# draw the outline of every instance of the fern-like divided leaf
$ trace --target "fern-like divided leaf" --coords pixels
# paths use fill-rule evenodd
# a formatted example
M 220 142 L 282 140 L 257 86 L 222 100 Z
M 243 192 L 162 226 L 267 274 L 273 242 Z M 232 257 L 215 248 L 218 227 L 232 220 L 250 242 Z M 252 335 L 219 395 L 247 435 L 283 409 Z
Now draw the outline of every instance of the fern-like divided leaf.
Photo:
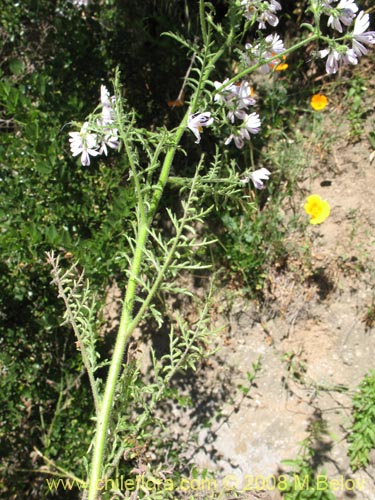
M 64 324 L 70 324 L 73 330 L 77 340 L 77 347 L 81 353 L 83 362 L 89 378 L 97 413 L 100 406 L 99 387 L 100 381 L 95 379 L 94 374 L 98 367 L 98 359 L 99 355 L 96 349 L 97 333 L 94 326 L 97 324 L 98 306 L 98 302 L 90 287 L 89 281 L 84 279 L 84 271 L 79 271 L 76 263 L 66 270 L 62 268 L 59 256 L 55 256 L 54 252 L 47 253 L 47 261 L 50 265 L 53 278 L 52 283 L 58 288 L 58 297 L 62 299 L 65 305 Z

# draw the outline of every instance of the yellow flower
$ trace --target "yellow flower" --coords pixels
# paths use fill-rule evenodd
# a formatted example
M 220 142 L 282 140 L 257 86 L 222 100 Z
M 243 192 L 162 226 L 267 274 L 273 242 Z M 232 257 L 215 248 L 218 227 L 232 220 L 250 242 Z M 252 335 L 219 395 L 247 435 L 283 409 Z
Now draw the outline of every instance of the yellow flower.
M 309 196 L 308 196 L 307 200 L 304 206 L 306 212 L 310 217 L 310 224 L 314 224 L 314 225 L 322 223 L 330 214 L 330 206 L 328 202 L 322 199 L 319 195 L 314 194 Z
M 275 67 L 275 71 L 284 71 L 288 68 L 288 64 L 286 62 L 285 64 L 286 57 L 285 55 L 281 57 L 283 62 L 281 62 Z
M 325 109 L 328 103 L 328 99 L 325 95 L 321 94 L 316 94 L 311 97 L 310 105 L 311 104 L 312 109 L 319 111 Z
M 276 59 L 267 64 L 270 68 L 272 71 L 272 69 L 276 71 L 284 71 L 288 68 L 288 64 L 286 62 L 285 64 L 286 58 L 285 54 L 281 59 Z M 274 56 L 277 54 L 272 52 L 271 55 Z
M 275 71 L 286 71 L 284 70 L 288 69 L 289 65 L 286 63 L 282 63 L 278 64 L 275 68 Z

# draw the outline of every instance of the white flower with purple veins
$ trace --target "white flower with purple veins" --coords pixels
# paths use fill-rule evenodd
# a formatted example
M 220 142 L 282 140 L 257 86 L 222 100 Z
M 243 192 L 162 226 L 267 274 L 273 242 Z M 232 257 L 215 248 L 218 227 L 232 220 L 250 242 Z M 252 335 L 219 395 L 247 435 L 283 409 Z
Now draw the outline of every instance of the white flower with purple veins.
M 203 128 L 212 124 L 214 120 L 211 116 L 211 112 L 206 112 L 200 113 L 200 111 L 188 116 L 188 122 L 187 127 L 193 132 L 197 139 L 198 140 L 194 142 L 197 144 L 199 143 L 201 138 L 200 134 L 203 130 Z
M 99 154 L 103 154 L 103 153 L 107 156 L 108 153 L 107 146 L 112 149 L 118 149 L 119 145 L 118 129 L 111 129 L 109 133 L 104 136 L 102 140 L 99 152 Z
M 356 18 L 355 21 L 353 33 L 352 48 L 356 55 L 359 57 L 368 53 L 368 48 L 367 50 L 366 45 L 371 45 L 375 44 L 375 31 L 366 31 L 370 23 L 369 14 L 367 14 L 363 11 L 361 11 Z
M 260 190 L 264 188 L 265 187 L 263 182 L 264 180 L 268 180 L 271 173 L 268 169 L 264 168 L 262 168 L 250 173 L 249 176 L 253 183 L 255 188 Z
M 88 126 L 88 122 L 85 122 L 82 126 L 80 132 L 69 132 L 70 138 L 69 140 L 70 144 L 70 148 L 73 156 L 81 155 L 81 162 L 84 167 L 90 165 L 90 156 L 96 156 L 100 154 L 98 150 L 97 137 L 95 134 L 92 134 L 87 131 Z
M 320 58 L 323 58 L 327 57 L 326 66 L 326 70 L 327 74 L 335 74 L 338 70 L 339 65 L 338 65 L 340 58 L 341 60 L 341 55 L 334 49 L 325 49 L 319 51 Z
M 253 112 L 249 115 L 247 115 L 244 121 L 242 129 L 244 134 L 244 137 L 249 140 L 250 140 L 249 132 L 251 134 L 256 134 L 260 131 L 261 125 L 260 117 L 259 117 L 258 113 Z
M 238 86 L 233 83 L 230 83 L 232 84 L 226 86 L 220 93 L 216 93 L 213 99 L 217 102 L 223 102 L 225 103 L 229 101 L 238 94 Z M 214 82 L 214 86 L 216 90 L 218 89 L 224 85 L 230 80 L 227 78 L 222 83 L 217 81 Z
M 244 121 L 241 128 L 235 133 L 230 134 L 230 136 L 225 140 L 225 145 L 228 145 L 233 139 L 237 148 L 241 149 L 244 144 L 244 140 L 250 141 L 251 137 L 250 134 L 257 134 L 260 130 L 261 126 L 261 122 L 258 114 L 254 112 L 248 115 L 244 112 Z
M 341 23 L 348 27 L 352 23 L 355 16 L 358 11 L 358 6 L 354 2 L 354 0 L 340 0 L 335 8 L 330 8 L 331 14 L 329 17 L 327 25 L 331 26 L 339 32 L 342 33 L 343 29 Z

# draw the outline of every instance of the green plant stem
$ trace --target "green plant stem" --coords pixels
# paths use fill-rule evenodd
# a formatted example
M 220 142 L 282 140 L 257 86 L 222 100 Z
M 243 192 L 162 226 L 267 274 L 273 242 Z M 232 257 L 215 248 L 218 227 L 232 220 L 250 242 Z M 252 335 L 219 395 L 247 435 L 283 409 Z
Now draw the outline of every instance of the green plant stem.
M 147 296 L 143 302 L 137 314 L 130 325 L 130 329 L 133 331 L 136 326 L 142 318 L 149 305 L 153 299 L 172 260 L 181 236 L 186 224 L 188 216 L 192 194 L 195 189 L 195 185 L 197 181 L 199 171 L 204 158 L 202 156 L 194 177 L 191 183 L 190 195 L 182 218 L 179 223 L 179 226 L 173 239 L 173 242 L 170 248 L 162 266 L 159 271 L 155 280 Z
M 203 37 L 206 37 L 207 41 L 204 46 L 203 60 L 202 65 L 202 70 L 200 73 L 198 86 L 194 94 L 193 98 L 191 102 L 191 111 L 193 114 L 196 110 L 197 104 L 203 88 L 212 70 L 215 66 L 215 64 L 220 58 L 224 52 L 226 47 L 230 45 L 233 39 L 234 33 L 233 28 L 232 28 L 226 40 L 218 51 L 213 55 L 209 53 L 210 37 L 211 31 L 205 34 L 201 33 Z M 203 5 L 204 7 L 204 2 L 200 1 L 200 18 L 203 15 L 201 10 Z M 201 26 L 202 31 L 203 30 L 203 26 Z M 204 27 L 207 25 L 204 23 Z M 209 62 L 207 65 L 207 59 Z
M 137 422 L 134 432 L 136 434 L 142 429 L 144 422 L 149 414 L 151 413 L 163 394 L 170 381 L 176 374 L 178 372 L 185 361 L 187 356 L 195 342 L 199 334 L 201 325 L 205 316 L 207 316 L 209 306 L 213 291 L 213 281 L 211 281 L 207 299 L 203 311 L 201 312 L 199 320 L 196 326 L 195 333 L 185 348 L 179 360 L 165 378 L 157 393 L 153 398 L 148 408 L 148 412 L 141 415 Z M 109 469 L 106 478 L 110 478 L 113 474 L 118 464 L 121 459 L 126 448 L 123 444 L 119 449 L 114 458 Z
M 130 270 L 130 275 L 123 305 L 119 328 L 103 396 L 100 412 L 97 419 L 96 431 L 89 484 L 88 500 L 96 500 L 100 487 L 106 440 L 116 384 L 120 373 L 126 346 L 136 325 L 132 320 L 133 314 L 133 308 L 136 292 L 137 279 L 139 275 L 145 247 L 149 233 L 149 229 L 152 222 L 165 186 L 167 182 L 170 169 L 177 147 L 185 130 L 188 116 L 188 111 L 176 131 L 174 144 L 168 151 L 165 157 L 158 181 L 154 190 L 145 222 L 140 220 L 140 227 L 137 236 L 136 245 Z
M 136 169 L 134 163 L 133 157 L 130 145 L 129 145 L 126 137 L 122 137 L 125 148 L 126 153 L 128 158 L 130 167 L 133 177 L 135 185 L 136 193 L 138 201 L 141 220 L 144 224 L 146 220 L 146 215 L 143 197 L 142 198 L 142 193 Z
M 204 0 L 200 0 L 199 3 L 199 13 L 201 29 L 204 44 L 207 48 L 208 44 L 207 29 L 205 13 L 205 5 Z

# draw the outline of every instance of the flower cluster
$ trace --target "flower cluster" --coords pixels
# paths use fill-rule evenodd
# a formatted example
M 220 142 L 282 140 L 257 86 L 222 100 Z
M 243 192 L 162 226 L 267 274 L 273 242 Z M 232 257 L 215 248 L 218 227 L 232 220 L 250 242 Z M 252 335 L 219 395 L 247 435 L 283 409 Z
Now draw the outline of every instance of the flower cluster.
M 89 0 L 70 0 L 71 3 L 75 6 L 79 7 L 83 6 L 87 6 L 89 2 Z
M 253 90 L 248 81 L 244 80 L 238 83 L 229 83 L 229 78 L 222 82 L 214 81 L 215 91 L 214 100 L 226 107 L 226 119 L 233 129 L 225 141 L 225 146 L 233 141 L 237 148 L 242 149 L 246 141 L 250 141 L 253 134 L 257 134 L 261 127 L 261 121 L 258 112 L 249 112 L 249 108 L 256 103 Z M 288 66 L 285 62 L 285 56 L 275 57 L 286 49 L 278 34 L 271 34 L 262 39 L 259 43 L 245 45 L 246 51 L 243 58 L 249 66 L 257 64 L 264 60 L 265 64 L 260 68 L 263 73 L 268 73 L 274 70 L 278 71 L 285 70 Z M 241 0 L 240 5 L 244 15 L 253 25 L 257 21 L 259 29 L 265 29 L 267 24 L 274 27 L 278 25 L 279 21 L 277 14 L 282 8 L 280 3 L 275 0 L 266 1 L 262 0 Z M 196 143 L 200 143 L 200 134 L 204 127 L 211 125 L 214 120 L 210 112 L 198 112 L 189 116 L 187 126 L 197 138 Z M 249 174 L 246 178 L 242 179 L 241 183 L 252 181 L 256 189 L 264 188 L 263 180 L 268 180 L 270 173 L 267 169 L 261 168 Z
M 216 90 L 222 88 L 222 91 L 216 93 L 214 99 L 215 101 L 224 105 L 227 110 L 226 118 L 233 127 L 233 131 L 225 141 L 226 146 L 233 140 L 238 149 L 243 148 L 245 140 L 250 142 L 251 134 L 256 134 L 260 131 L 261 125 L 260 116 L 255 112 L 248 114 L 248 108 L 256 103 L 253 90 L 248 81 L 243 81 L 238 84 L 229 84 L 228 78 L 222 83 L 215 80 L 214 85 Z M 193 132 L 197 139 L 195 142 L 199 143 L 201 138 L 200 134 L 205 127 L 213 124 L 214 120 L 210 112 L 196 112 L 188 117 L 188 122 L 187 127 Z M 263 168 L 250 173 L 246 178 L 240 180 L 242 184 L 252 181 L 257 189 L 263 189 L 264 185 L 262 180 L 268 180 L 270 173 L 267 169 Z M 236 119 L 242 122 L 235 126 Z
M 226 80 L 222 83 L 218 82 L 214 82 L 215 89 L 225 86 L 223 90 L 215 95 L 215 100 L 224 104 L 227 109 L 227 118 L 231 124 L 235 125 L 235 119 L 242 121 L 233 131 L 226 140 L 224 144 L 228 145 L 233 139 L 237 148 L 242 149 L 245 140 L 250 141 L 250 134 L 256 134 L 260 131 L 261 123 L 259 115 L 255 112 L 248 114 L 247 112 L 248 108 L 256 103 L 253 90 L 248 81 L 242 81 L 239 85 L 235 84 L 225 85 L 228 80 Z
M 275 58 L 279 54 L 285 51 L 284 43 L 278 34 L 270 34 L 262 41 L 254 45 L 249 43 L 245 44 L 246 53 L 245 56 L 246 63 L 250 66 L 252 66 L 263 60 L 273 58 L 273 60 L 263 65 L 259 68 L 262 73 L 269 73 L 274 70 L 277 71 L 281 71 L 287 68 L 289 66 L 285 62 L 285 56 L 281 58 Z
M 259 29 L 266 29 L 266 23 L 274 27 L 278 25 L 279 20 L 276 14 L 282 8 L 279 2 L 275 0 L 266 1 L 260 0 L 241 0 L 241 5 L 244 9 L 243 15 L 250 21 L 257 21 Z
M 100 103 L 101 113 L 94 123 L 88 121 L 84 122 L 79 132 L 69 132 L 70 149 L 73 156 L 81 155 L 81 162 L 84 167 L 90 165 L 90 156 L 108 155 L 108 148 L 116 150 L 119 146 L 119 142 L 118 130 L 114 125 L 114 111 L 115 97 L 111 97 L 106 87 L 102 84 L 101 89 Z
M 216 100 L 227 102 L 233 105 L 234 96 L 236 96 L 236 100 L 235 108 L 230 110 L 227 116 L 230 121 L 234 122 L 235 117 L 239 118 L 244 121 L 236 133 L 232 133 L 224 143 L 229 144 L 233 138 L 237 148 L 242 148 L 244 143 L 244 139 L 250 140 L 250 133 L 256 134 L 260 129 L 260 120 L 257 113 L 252 113 L 249 115 L 243 110 L 256 102 L 251 95 L 251 89 L 247 82 L 242 82 L 241 86 L 230 85 L 229 88 L 225 88 L 222 94 L 216 94 Z M 215 121 L 209 112 L 196 112 L 188 117 L 188 127 L 198 139 L 194 142 L 199 143 L 201 138 L 200 135 L 204 127 L 211 125 Z M 251 179 L 256 189 L 263 189 L 264 185 L 263 180 L 268 180 L 270 173 L 266 168 L 261 168 L 251 173 L 240 180 L 241 184 L 247 184 Z M 215 87 L 219 88 L 222 84 L 215 82 Z
M 326 58 L 326 72 L 329 74 L 335 74 L 338 70 L 340 62 L 355 65 L 360 57 L 368 53 L 368 46 L 375 44 L 375 31 L 366 31 L 369 27 L 370 23 L 369 15 L 362 11 L 357 14 L 359 9 L 353 0 L 341 0 L 333 7 L 333 0 L 325 0 L 323 5 L 325 14 L 329 15 L 327 24 L 339 33 L 343 33 L 343 26 L 350 28 L 353 24 L 353 29 L 348 31 L 345 36 L 340 39 L 348 40 L 351 46 L 341 43 L 337 40 L 333 39 L 330 43 L 328 48 L 319 51 L 320 58 Z

